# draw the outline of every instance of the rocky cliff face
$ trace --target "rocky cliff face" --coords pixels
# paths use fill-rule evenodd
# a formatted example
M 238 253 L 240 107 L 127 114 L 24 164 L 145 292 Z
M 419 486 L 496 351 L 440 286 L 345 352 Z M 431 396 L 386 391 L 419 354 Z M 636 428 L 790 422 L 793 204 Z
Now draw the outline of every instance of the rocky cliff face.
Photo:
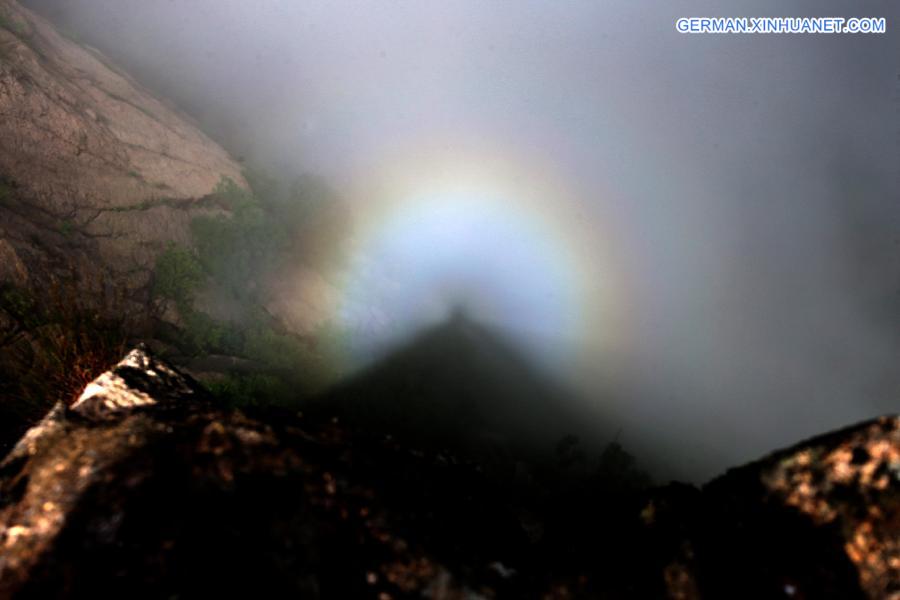
M 177 370 L 139 349 L 90 385 L 72 408 L 61 404 L 26 435 L 0 466 L 0 598 L 161 597 L 197 597 L 408 598 L 898 598 L 900 582 L 900 417 L 883 418 L 817 438 L 725 474 L 701 489 L 675 484 L 636 496 L 618 496 L 607 480 L 596 486 L 546 486 L 539 472 L 517 463 L 508 478 L 450 454 L 403 445 L 384 433 L 355 431 L 337 421 L 284 412 L 223 410 Z
M 82 282 L 111 282 L 130 299 L 144 301 L 155 257 L 168 241 L 188 242 L 188 224 L 194 215 L 221 209 L 203 202 L 224 176 L 244 184 L 239 165 L 181 114 L 140 87 L 97 52 L 64 38 L 48 22 L 18 5 L 14 0 L 0 0 L 0 282 L 40 288 L 53 278 L 76 273 Z
M 169 243 L 190 244 L 189 224 L 195 216 L 226 211 L 209 196 L 224 177 L 246 186 L 239 165 L 173 107 L 153 96 L 97 52 L 61 36 L 50 23 L 11 0 L 0 0 L 0 449 L 4 446 L 56 396 L 39 390 L 62 373 L 77 374 L 76 357 L 100 356 L 101 371 L 111 358 L 93 320 L 101 318 L 129 323 L 116 329 L 123 336 L 147 331 L 152 311 L 148 310 L 156 259 Z M 52 385 L 63 395 L 73 395 L 65 383 Z M 85 363 L 88 380 L 100 372 Z

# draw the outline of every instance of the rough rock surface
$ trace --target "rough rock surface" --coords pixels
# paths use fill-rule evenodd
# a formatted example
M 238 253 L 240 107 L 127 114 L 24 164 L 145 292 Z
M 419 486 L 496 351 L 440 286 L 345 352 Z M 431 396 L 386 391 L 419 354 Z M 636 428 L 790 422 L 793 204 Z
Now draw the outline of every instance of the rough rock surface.
M 140 348 L 92 384 L 73 407 L 58 406 L 22 439 L 0 466 L 0 597 L 204 597 L 227 596 L 329 598 L 880 598 L 898 597 L 900 574 L 900 418 L 884 418 L 823 436 L 731 471 L 701 489 L 675 484 L 649 491 L 641 500 L 607 504 L 578 486 L 555 498 L 507 483 L 470 462 L 406 447 L 387 436 L 354 432 L 334 420 L 316 420 L 293 413 L 264 411 L 253 414 L 220 408 L 189 379 Z
M 203 201 L 224 176 L 244 185 L 239 165 L 177 110 L 154 97 L 97 52 L 64 38 L 47 21 L 10 0 L 0 0 L 0 282 L 39 287 L 54 277 L 76 272 L 82 281 L 112 281 L 129 295 L 141 296 L 146 290 L 157 253 L 170 241 L 188 242 L 188 222 L 199 213 L 222 210 Z
M 678 485 L 658 490 L 641 513 L 650 530 L 658 533 L 657 541 L 668 538 L 669 554 L 662 569 L 673 598 L 900 598 L 900 416 L 884 417 L 809 440 L 752 464 L 733 469 L 704 486 L 701 491 Z
M 499 552 L 497 543 L 468 544 L 466 554 L 454 548 L 453 538 L 461 533 L 473 541 L 480 530 L 513 546 L 526 541 L 518 525 L 497 503 L 476 506 L 468 490 L 479 489 L 478 474 L 467 466 L 402 450 L 389 440 L 353 439 L 335 423 L 307 424 L 297 415 L 279 414 L 262 420 L 214 408 L 199 388 L 171 368 L 137 349 L 111 371 L 98 379 L 70 409 L 60 405 L 24 437 L 0 467 L 0 597 L 86 597 L 90 595 L 133 597 L 203 597 L 242 594 L 252 597 L 357 598 L 414 597 L 425 591 L 442 598 L 473 596 L 457 574 L 471 581 L 502 581 L 504 571 L 485 557 Z M 466 523 L 448 517 L 452 508 L 466 514 Z M 419 531 L 420 539 L 408 539 L 403 532 Z M 469 567 L 452 564 L 464 555 Z M 375 473 L 373 465 L 390 467 Z

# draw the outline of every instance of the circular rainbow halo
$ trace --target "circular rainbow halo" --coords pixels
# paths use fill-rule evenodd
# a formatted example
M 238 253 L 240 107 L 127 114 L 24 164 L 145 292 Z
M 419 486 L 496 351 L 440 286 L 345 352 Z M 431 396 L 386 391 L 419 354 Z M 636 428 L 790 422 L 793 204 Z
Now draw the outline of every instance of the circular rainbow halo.
M 359 364 L 417 332 L 437 325 L 462 311 L 472 320 L 515 339 L 545 357 L 569 360 L 572 352 L 589 345 L 594 348 L 615 333 L 614 277 L 607 265 L 609 239 L 600 236 L 585 212 L 560 186 L 551 185 L 532 171 L 515 172 L 496 161 L 480 161 L 462 168 L 448 167 L 448 162 L 418 163 L 382 175 L 379 185 L 370 182 L 356 191 L 358 229 L 347 268 L 342 274 L 336 320 L 352 341 L 347 360 Z

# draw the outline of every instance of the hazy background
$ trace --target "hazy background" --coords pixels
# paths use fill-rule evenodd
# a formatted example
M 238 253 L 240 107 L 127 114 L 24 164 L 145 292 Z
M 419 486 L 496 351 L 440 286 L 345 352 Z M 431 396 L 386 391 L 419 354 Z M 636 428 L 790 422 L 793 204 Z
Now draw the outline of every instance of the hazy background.
M 615 268 L 624 273 L 615 341 L 574 360 L 597 368 L 566 372 L 587 401 L 604 406 L 623 429 L 624 443 L 663 449 L 673 474 L 695 478 L 827 429 L 900 408 L 900 33 L 900 8 L 895 1 L 735 2 L 467 1 L 25 0 L 81 40 L 108 53 L 149 87 L 171 98 L 236 155 L 279 172 L 313 172 L 325 177 L 362 219 L 370 218 L 358 181 L 393 156 L 438 147 L 449 157 L 475 147 L 514 160 L 527 155 L 527 169 L 565 180 L 582 219 L 609 238 Z M 883 16 L 889 20 L 885 35 L 680 35 L 673 26 L 680 16 Z M 488 242 L 459 255 L 457 272 L 463 296 L 484 279 L 477 257 L 493 251 Z M 417 300 L 430 284 L 426 265 L 399 266 L 400 293 Z M 527 327 L 545 307 L 539 302 L 508 310 L 504 328 Z M 372 288 L 390 322 L 402 324 L 405 306 L 391 314 L 392 297 Z M 543 285 L 514 278 L 498 288 Z M 578 276 L 598 277 L 587 265 Z

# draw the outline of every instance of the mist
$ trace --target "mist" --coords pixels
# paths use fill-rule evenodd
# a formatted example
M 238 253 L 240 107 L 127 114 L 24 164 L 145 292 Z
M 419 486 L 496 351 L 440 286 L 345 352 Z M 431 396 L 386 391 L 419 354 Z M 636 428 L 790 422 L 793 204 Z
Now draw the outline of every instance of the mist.
M 177 0 L 33 0 L 24 3 L 62 24 L 70 35 L 107 53 L 153 90 L 175 102 L 233 154 L 281 175 L 311 173 L 323 177 L 344 201 L 354 227 L 340 245 L 340 260 L 321 274 L 337 290 L 334 317 L 351 333 L 351 371 L 459 310 L 516 340 L 524 353 L 563 381 L 606 428 L 621 429 L 622 441 L 664 475 L 699 480 L 806 436 L 897 409 L 900 396 L 900 99 L 900 10 L 894 2 L 804 2 L 788 7 L 776 2 L 417 2 Z M 887 17 L 887 33 L 879 35 L 683 35 L 674 30 L 676 18 L 687 16 L 826 16 Z

